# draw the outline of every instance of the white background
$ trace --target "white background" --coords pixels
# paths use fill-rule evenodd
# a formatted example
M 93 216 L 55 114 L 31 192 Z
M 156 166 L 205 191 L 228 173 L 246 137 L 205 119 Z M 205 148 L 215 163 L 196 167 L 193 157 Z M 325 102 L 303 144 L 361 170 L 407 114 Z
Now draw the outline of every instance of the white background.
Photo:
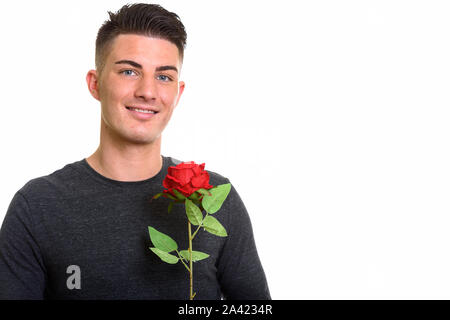
M 187 87 L 164 134 L 162 154 L 186 161 L 206 162 L 206 168 L 228 177 L 238 190 L 251 216 L 258 249 L 274 299 L 450 299 L 450 202 L 449 99 L 450 77 L 450 2 L 441 1 L 160 1 L 164 7 L 179 14 L 189 34 L 182 75 Z M 94 68 L 95 39 L 99 27 L 108 18 L 107 11 L 117 11 L 126 1 L 25 1 L 2 4 L 0 16 L 1 50 L 1 173 L 0 222 L 14 194 L 30 179 L 47 174 L 93 153 L 99 142 L 100 105 L 88 92 L 85 77 L 88 70 Z

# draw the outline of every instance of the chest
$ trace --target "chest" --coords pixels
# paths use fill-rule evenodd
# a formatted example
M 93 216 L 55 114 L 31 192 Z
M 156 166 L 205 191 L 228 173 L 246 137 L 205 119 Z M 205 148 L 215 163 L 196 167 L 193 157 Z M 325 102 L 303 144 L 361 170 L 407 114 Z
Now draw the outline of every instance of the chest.
M 167 203 L 149 203 L 145 197 L 133 196 L 129 197 L 107 197 L 93 201 L 89 199 L 66 199 L 62 201 L 49 202 L 39 224 L 47 236 L 42 241 L 48 281 L 48 296 L 65 299 L 157 299 L 186 299 L 189 288 L 189 274 L 182 264 L 170 265 L 160 260 L 148 247 L 152 246 L 148 232 L 148 225 L 152 226 L 171 236 L 178 244 L 180 250 L 187 249 L 187 222 L 183 206 L 175 207 L 171 213 L 167 214 Z M 216 236 L 209 237 L 207 233 L 200 231 L 193 243 L 194 249 L 210 254 L 209 258 L 194 264 L 194 281 L 196 287 L 201 287 L 204 298 L 217 299 L 220 295 L 216 264 L 222 244 Z

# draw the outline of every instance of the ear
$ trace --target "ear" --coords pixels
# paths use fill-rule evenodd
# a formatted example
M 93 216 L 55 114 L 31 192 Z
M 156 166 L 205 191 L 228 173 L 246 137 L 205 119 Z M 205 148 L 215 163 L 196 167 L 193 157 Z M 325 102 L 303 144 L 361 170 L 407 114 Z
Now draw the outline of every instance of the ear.
M 185 85 L 184 81 L 179 81 L 178 95 L 177 98 L 176 102 L 175 107 L 177 106 L 183 92 L 185 87 Z
M 98 80 L 97 71 L 95 70 L 89 70 L 87 74 L 86 79 L 89 91 L 93 97 L 99 101 L 100 101 L 100 98 Z

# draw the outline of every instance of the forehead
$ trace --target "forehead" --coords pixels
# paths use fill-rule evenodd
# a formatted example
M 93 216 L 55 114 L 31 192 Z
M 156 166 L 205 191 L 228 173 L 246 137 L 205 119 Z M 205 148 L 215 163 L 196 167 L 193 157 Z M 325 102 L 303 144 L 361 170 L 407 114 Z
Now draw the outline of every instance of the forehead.
M 137 61 L 145 66 L 146 64 L 151 65 L 167 64 L 178 65 L 180 64 L 179 52 L 177 46 L 169 41 L 164 39 L 156 38 L 142 35 L 128 34 L 121 34 L 114 39 L 108 59 L 107 58 L 108 64 L 114 64 L 114 61 L 125 59 Z

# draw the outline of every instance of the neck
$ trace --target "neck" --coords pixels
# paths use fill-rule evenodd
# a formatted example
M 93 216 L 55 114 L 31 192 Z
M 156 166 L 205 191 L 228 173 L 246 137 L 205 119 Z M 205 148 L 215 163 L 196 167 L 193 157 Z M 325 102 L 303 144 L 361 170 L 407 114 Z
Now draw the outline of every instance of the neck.
M 140 181 L 148 179 L 158 174 L 162 167 L 161 146 L 161 136 L 150 144 L 135 144 L 115 141 L 108 139 L 101 139 L 100 144 L 96 151 L 89 157 L 86 160 L 90 166 L 100 174 L 108 178 L 119 181 Z

